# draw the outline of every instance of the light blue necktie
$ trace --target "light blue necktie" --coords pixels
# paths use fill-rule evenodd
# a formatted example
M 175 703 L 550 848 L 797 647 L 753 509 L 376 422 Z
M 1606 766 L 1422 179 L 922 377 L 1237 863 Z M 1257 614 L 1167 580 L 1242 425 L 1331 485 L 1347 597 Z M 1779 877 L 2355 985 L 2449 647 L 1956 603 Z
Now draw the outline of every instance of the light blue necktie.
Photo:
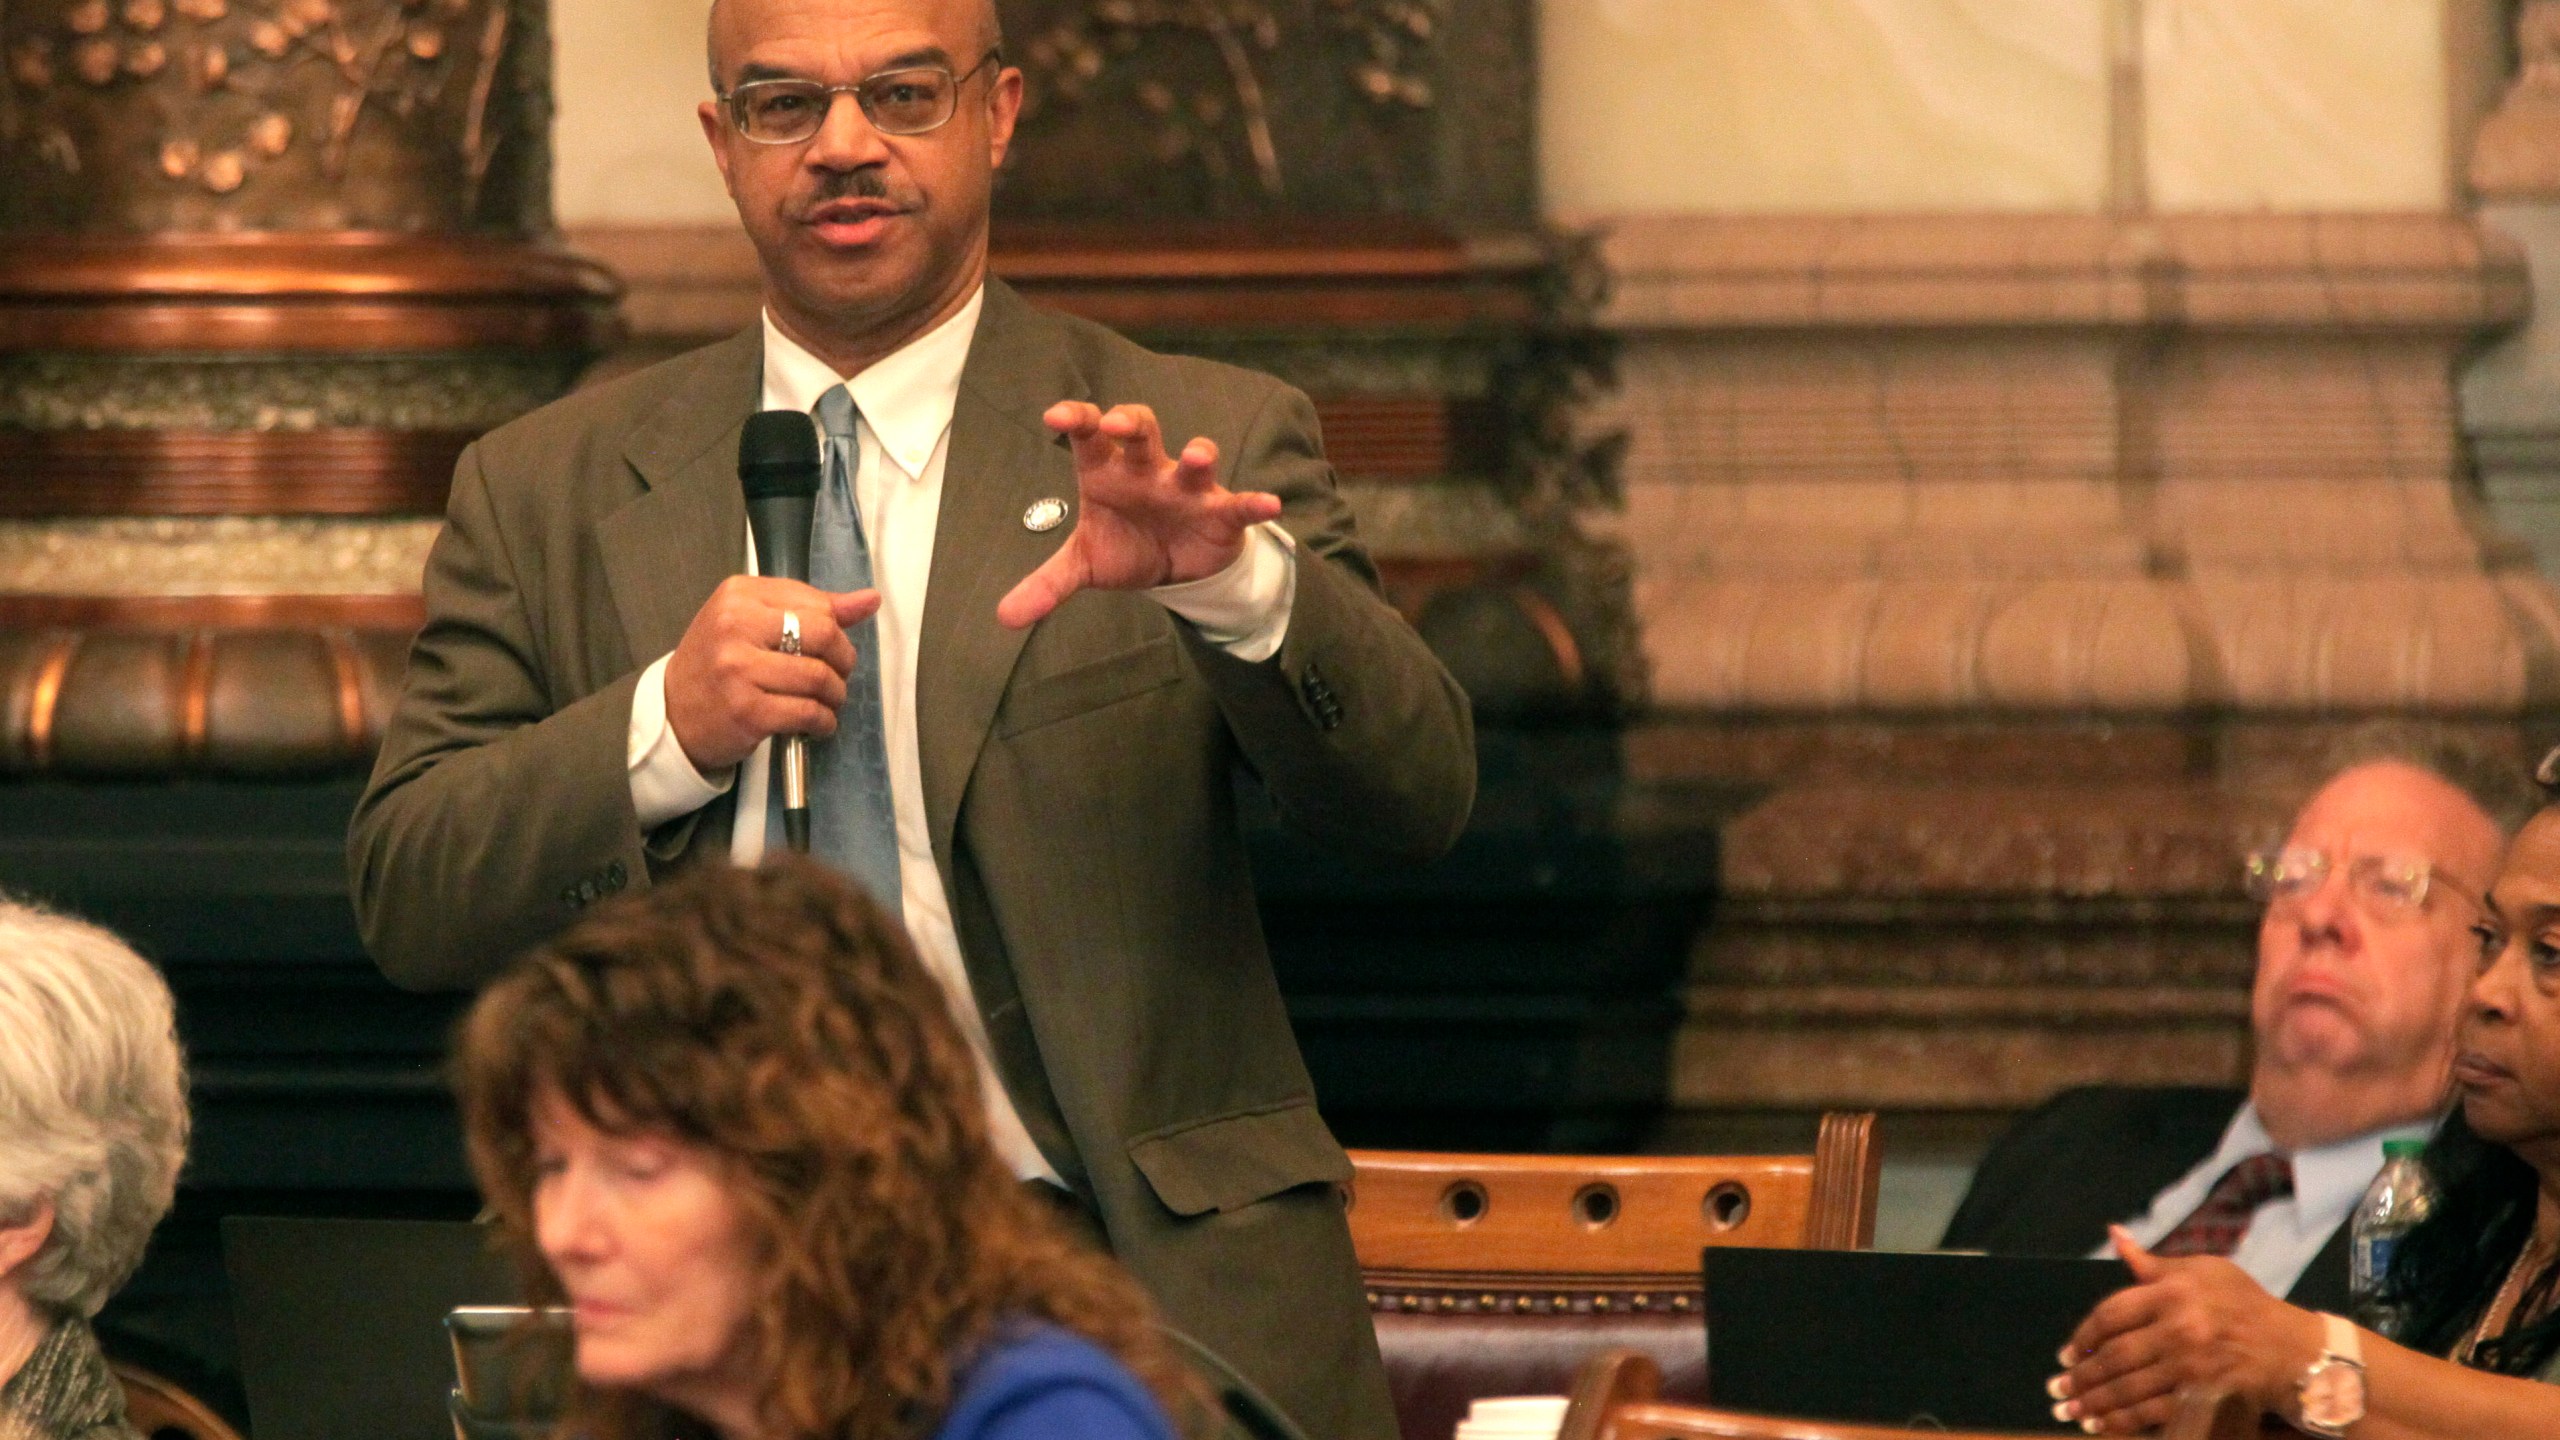
M 877 619 L 867 619 L 848 630 L 857 655 L 835 735 L 810 740 L 811 852 L 865 886 L 893 917 L 902 917 L 899 852 L 894 802 L 888 774 Z M 826 390 L 815 406 L 816 420 L 828 439 L 826 481 L 816 501 L 810 547 L 810 582 L 818 588 L 842 594 L 874 585 L 872 561 L 854 493 L 854 472 L 859 456 L 855 406 L 842 385 Z M 781 848 L 781 795 L 777 782 L 768 807 L 768 849 Z

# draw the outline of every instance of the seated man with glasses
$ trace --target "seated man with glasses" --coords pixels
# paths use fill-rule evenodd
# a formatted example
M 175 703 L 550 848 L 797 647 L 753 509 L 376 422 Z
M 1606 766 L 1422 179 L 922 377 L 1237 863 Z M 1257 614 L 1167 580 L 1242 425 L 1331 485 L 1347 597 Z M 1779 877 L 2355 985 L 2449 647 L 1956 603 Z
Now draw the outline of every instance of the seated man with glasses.
M 2426 1139 L 2447 1107 L 2456 1016 L 2477 962 L 2474 926 L 2508 834 L 2532 809 L 2523 778 L 2448 745 L 2388 744 L 2338 772 L 2304 805 L 2282 845 L 2246 859 L 2244 880 L 2263 908 L 2251 1012 L 2255 1059 L 2248 1089 L 2091 1087 L 2067 1091 L 2023 1119 L 1987 1155 L 1941 1243 L 1947 1248 L 2025 1254 L 2108 1254 L 2106 1226 L 2120 1222 L 2157 1255 L 2227 1255 L 2270 1292 L 2312 1309 L 2339 1310 L 2349 1304 L 2349 1216 L 2393 1139 Z

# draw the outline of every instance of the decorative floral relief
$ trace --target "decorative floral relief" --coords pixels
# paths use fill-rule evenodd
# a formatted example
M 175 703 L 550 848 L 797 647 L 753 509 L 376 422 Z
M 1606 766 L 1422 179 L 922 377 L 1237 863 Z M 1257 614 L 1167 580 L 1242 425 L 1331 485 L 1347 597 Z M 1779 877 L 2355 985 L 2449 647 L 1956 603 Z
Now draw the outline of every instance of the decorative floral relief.
M 498 140 L 487 114 L 508 38 L 509 0 L 128 0 L 75 0 L 58 11 L 52 24 L 10 25 L 12 0 L 0 2 L 0 143 L 29 143 L 52 167 L 74 175 L 84 166 L 79 146 L 51 111 L 80 87 L 107 95 L 162 80 L 151 99 L 133 93 L 125 103 L 163 117 L 157 169 L 164 180 L 220 195 L 239 190 L 263 166 L 316 146 L 321 174 L 332 182 L 344 177 L 351 143 L 367 111 L 384 110 L 403 122 L 438 105 L 458 79 L 465 82 L 459 145 L 471 191 L 484 179 Z M 309 87 L 293 84 L 309 66 L 328 75 L 324 114 L 301 122 L 291 113 Z
M 1348 77 L 1356 93 L 1376 106 L 1420 109 L 1432 107 L 1436 98 L 1424 68 L 1447 0 L 1088 0 L 1083 7 L 1031 39 L 1025 51 L 1031 113 L 1048 104 L 1072 106 L 1096 101 L 1121 66 L 1144 70 L 1126 88 L 1153 128 L 1150 143 L 1158 163 L 1196 162 L 1219 172 L 1227 164 L 1223 133 L 1240 131 L 1258 189 L 1272 200 L 1287 195 L 1287 181 L 1272 130 L 1265 64 L 1292 36 L 1303 41 L 1314 30 L 1352 37 L 1359 55 Z M 1206 40 L 1219 58 L 1218 70 L 1177 84 L 1169 67 L 1149 66 L 1142 54 L 1151 41 L 1177 37 Z

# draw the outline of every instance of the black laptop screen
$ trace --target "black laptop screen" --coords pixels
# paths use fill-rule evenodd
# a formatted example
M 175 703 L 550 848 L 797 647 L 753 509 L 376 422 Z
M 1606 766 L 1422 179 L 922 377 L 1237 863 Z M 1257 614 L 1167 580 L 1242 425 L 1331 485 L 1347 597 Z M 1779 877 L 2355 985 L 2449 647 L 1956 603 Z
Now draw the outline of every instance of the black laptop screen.
M 2060 1346 L 2101 1298 L 2132 1282 L 2120 1261 L 1852 1251 L 1778 1250 L 1718 1247 L 1704 1251 L 1709 1399 L 1720 1408 L 1776 1415 L 1939 1428 L 2079 1433 L 2053 1420 L 2045 1384 L 2057 1371 Z

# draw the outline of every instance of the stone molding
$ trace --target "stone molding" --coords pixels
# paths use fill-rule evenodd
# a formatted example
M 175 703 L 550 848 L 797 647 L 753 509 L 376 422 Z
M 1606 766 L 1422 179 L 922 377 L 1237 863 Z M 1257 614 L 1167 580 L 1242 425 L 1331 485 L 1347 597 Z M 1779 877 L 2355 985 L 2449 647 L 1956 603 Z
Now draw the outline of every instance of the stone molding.
M 2466 331 L 2521 319 L 2529 298 L 2522 257 L 2512 244 L 2456 217 L 2421 214 L 2105 216 L 1984 214 L 1845 216 L 1578 216 L 1560 223 L 1597 231 L 1614 286 L 1601 322 L 1620 332 L 1783 329 L 2046 327 L 2370 328 Z
M 1600 251 L 1616 282 L 1603 318 L 1621 340 L 1620 391 L 1597 421 L 1626 431 L 1625 508 L 1609 537 L 1627 546 L 1655 708 L 1673 713 L 2175 713 L 2199 710 L 2390 710 L 2515 715 L 2560 695 L 2560 600 L 2515 545 L 2489 530 L 2460 478 L 2453 367 L 2469 346 L 2525 313 L 2526 275 L 2516 246 L 2466 220 L 2436 215 L 2158 217 L 1638 217 L 1603 223 Z

